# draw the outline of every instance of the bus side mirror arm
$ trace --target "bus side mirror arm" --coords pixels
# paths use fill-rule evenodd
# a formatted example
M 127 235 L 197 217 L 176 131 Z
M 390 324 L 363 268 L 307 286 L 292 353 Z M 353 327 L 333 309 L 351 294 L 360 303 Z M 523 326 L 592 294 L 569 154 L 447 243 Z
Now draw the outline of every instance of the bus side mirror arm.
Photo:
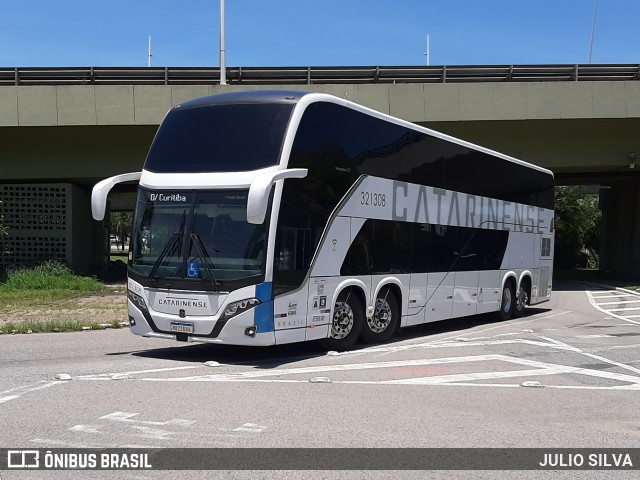
M 273 185 L 276 181 L 291 178 L 302 178 L 306 177 L 308 173 L 308 169 L 287 169 L 272 172 L 260 176 L 253 181 L 250 186 L 247 204 L 247 222 L 253 224 L 262 224 L 265 220 L 270 192 Z
M 141 172 L 134 172 L 115 176 L 102 180 L 93 187 L 91 198 L 91 206 L 93 218 L 98 221 L 102 221 L 104 218 L 106 210 L 107 197 L 111 189 L 117 184 L 130 181 L 139 181 L 141 177 Z

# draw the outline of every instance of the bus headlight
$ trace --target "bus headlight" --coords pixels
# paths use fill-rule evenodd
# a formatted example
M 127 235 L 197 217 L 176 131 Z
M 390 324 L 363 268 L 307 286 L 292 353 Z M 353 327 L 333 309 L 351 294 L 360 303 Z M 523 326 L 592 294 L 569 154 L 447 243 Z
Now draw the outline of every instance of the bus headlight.
M 144 313 L 148 313 L 149 312 L 145 302 L 143 298 L 130 290 L 128 290 L 127 293 L 129 299 L 140 311 Z
M 251 309 L 260 304 L 260 301 L 256 298 L 252 298 L 229 303 L 225 308 L 221 319 L 227 320 L 235 316 Z

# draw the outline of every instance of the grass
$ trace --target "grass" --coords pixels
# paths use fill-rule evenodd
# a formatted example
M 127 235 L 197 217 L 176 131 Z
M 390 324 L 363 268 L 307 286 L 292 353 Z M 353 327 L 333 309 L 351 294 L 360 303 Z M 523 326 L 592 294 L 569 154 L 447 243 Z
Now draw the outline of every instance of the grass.
M 47 261 L 40 265 L 32 268 L 26 268 L 9 271 L 6 281 L 0 284 L 0 295 L 14 292 L 37 291 L 83 293 L 96 293 L 104 290 L 104 285 L 93 277 L 82 277 L 74 274 L 69 267 L 59 262 L 53 261 Z
M 121 328 L 123 324 L 117 321 L 113 321 L 104 323 L 96 322 L 91 322 L 74 319 L 67 319 L 65 320 L 28 320 L 16 323 L 12 322 L 8 322 L 0 325 L 0 334 L 19 334 L 40 333 L 63 332 L 80 331 L 88 327 L 92 330 L 96 330 L 108 328 Z
M 0 333 L 34 333 L 79 331 L 86 327 L 93 329 L 105 328 L 107 324 L 114 328 L 121 328 L 121 322 L 126 321 L 126 302 L 120 298 L 106 295 L 109 290 L 107 286 L 94 278 L 75 275 L 67 266 L 58 262 L 46 262 L 36 267 L 9 271 L 6 279 L 0 286 Z

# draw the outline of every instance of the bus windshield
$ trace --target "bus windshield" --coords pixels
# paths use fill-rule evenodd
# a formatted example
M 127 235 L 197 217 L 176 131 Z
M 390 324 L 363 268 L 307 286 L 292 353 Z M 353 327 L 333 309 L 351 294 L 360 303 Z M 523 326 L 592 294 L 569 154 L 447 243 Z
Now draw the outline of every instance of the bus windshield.
M 161 282 L 163 287 L 172 288 L 222 289 L 227 290 L 247 284 L 255 283 L 264 275 L 265 223 L 260 225 L 248 224 L 246 217 L 247 191 L 154 191 L 139 189 L 129 266 L 131 273 L 146 284 Z
M 287 104 L 233 104 L 195 107 L 171 110 L 161 125 L 150 149 L 145 165 L 146 170 L 159 173 L 185 173 L 249 171 L 277 165 L 287 125 L 294 106 Z

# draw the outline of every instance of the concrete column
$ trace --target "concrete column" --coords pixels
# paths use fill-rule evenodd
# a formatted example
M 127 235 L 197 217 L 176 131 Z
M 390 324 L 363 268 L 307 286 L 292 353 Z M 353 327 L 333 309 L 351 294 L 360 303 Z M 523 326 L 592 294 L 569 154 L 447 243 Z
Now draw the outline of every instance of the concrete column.
M 636 183 L 619 183 L 605 188 L 600 191 L 600 203 L 603 215 L 601 242 L 600 270 L 625 275 L 636 275 L 640 273 L 640 186 Z

